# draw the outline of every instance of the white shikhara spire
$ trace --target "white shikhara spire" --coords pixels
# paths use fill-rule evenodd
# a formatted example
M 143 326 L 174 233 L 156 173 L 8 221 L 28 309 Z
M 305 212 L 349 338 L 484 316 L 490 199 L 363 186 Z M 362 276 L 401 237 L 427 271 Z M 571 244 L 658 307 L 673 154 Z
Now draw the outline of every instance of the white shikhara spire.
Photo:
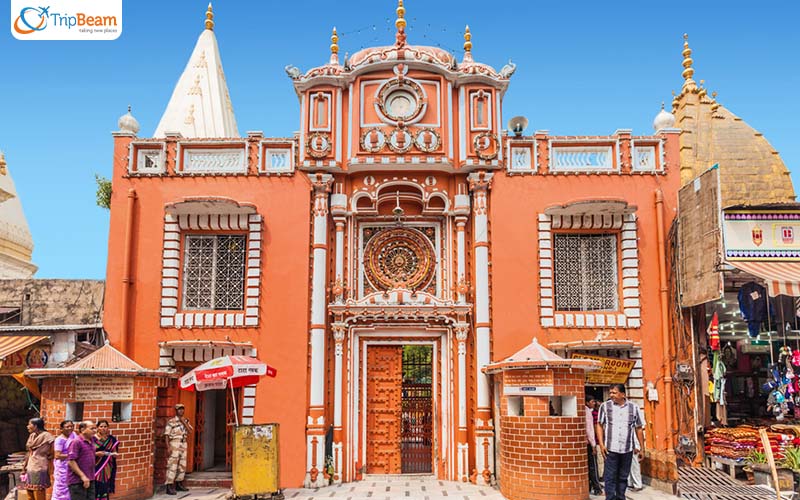
M 217 41 L 213 30 L 214 24 L 211 3 L 206 13 L 205 28 L 198 40 L 187 65 L 179 79 L 164 113 L 154 133 L 154 137 L 164 137 L 167 133 L 178 132 L 185 138 L 209 138 L 240 137 L 222 66 Z

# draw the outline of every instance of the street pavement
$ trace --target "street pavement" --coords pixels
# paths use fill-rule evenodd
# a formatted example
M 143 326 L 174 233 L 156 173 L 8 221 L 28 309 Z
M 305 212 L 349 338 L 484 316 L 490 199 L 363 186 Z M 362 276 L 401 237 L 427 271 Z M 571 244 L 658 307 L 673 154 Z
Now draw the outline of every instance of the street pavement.
M 362 481 L 336 485 L 315 489 L 285 489 L 283 493 L 286 500 L 318 500 L 332 498 L 355 500 L 379 500 L 402 499 L 429 500 L 504 500 L 499 491 L 491 487 L 448 481 L 443 481 L 427 476 L 369 476 Z M 230 494 L 230 490 L 214 488 L 193 488 L 188 492 L 181 493 L 176 497 L 162 493 L 152 498 L 158 500 L 184 499 L 191 500 L 223 500 Z M 675 500 L 679 498 L 648 487 L 638 492 L 629 491 L 627 496 L 629 500 Z M 604 498 L 603 496 L 590 496 L 592 500 Z

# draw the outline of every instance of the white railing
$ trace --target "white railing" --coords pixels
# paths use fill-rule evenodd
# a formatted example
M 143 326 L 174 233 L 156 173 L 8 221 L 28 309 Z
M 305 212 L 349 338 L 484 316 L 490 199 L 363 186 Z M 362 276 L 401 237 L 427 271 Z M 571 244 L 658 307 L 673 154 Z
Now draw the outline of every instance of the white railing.
M 552 145 L 550 159 L 550 171 L 575 171 L 598 170 L 613 170 L 613 146 L 562 146 Z
M 531 170 L 533 167 L 531 160 L 531 151 L 530 147 L 511 147 L 510 164 L 510 170 L 514 171 Z
M 235 149 L 185 149 L 183 156 L 183 173 L 246 173 L 247 167 L 244 148 L 242 147 Z

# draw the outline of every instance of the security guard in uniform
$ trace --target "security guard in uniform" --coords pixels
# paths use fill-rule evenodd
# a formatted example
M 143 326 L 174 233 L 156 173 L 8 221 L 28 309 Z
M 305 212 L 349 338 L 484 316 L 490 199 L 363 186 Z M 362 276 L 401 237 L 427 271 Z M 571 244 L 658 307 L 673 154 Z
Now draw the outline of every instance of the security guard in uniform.
M 189 491 L 183 484 L 187 460 L 187 440 L 189 435 L 193 430 L 188 420 L 184 417 L 185 409 L 184 405 L 179 403 L 175 405 L 176 416 L 167 421 L 164 432 L 167 447 L 169 454 L 166 471 L 166 493 L 169 495 L 176 495 L 178 491 Z

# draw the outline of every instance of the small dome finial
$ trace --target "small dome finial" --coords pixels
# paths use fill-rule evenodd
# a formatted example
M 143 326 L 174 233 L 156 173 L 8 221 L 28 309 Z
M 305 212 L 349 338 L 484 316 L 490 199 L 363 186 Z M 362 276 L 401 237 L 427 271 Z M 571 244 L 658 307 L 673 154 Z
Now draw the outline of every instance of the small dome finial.
M 682 89 L 684 91 L 691 91 L 693 92 L 697 90 L 696 82 L 692 78 L 694 71 L 692 66 L 693 60 L 691 57 L 692 52 L 688 42 L 688 34 L 683 34 L 684 41 L 682 54 L 684 58 L 682 64 L 684 68 L 682 75 L 685 80 Z
M 711 109 L 712 113 L 716 113 L 720 106 L 716 101 L 717 93 L 716 91 L 712 91 L 712 98 Z
M 405 18 L 405 10 L 403 0 L 398 0 L 398 6 L 396 10 L 397 18 L 395 22 L 395 25 L 397 29 L 396 39 L 396 43 L 398 47 L 404 46 L 406 42 L 405 28 L 407 24 Z
M 132 106 L 128 105 L 128 112 L 124 115 L 119 118 L 118 123 L 118 127 L 120 132 L 136 135 L 140 128 L 138 121 L 132 116 L 131 111 L 131 107 Z
M 330 49 L 331 53 L 330 60 L 330 64 L 334 64 L 338 65 L 339 63 L 338 55 L 339 49 L 338 43 L 339 37 L 337 33 L 336 27 L 333 27 L 332 32 L 331 39 L 330 37 L 331 42 Z
M 205 27 L 205 29 L 209 30 L 213 30 L 215 24 L 213 20 L 214 16 L 211 2 L 209 2 L 206 14 Z
M 666 111 L 664 103 L 662 100 L 661 106 L 661 110 L 656 116 L 653 123 L 653 129 L 657 132 L 663 129 L 673 128 L 676 120 L 675 116 L 673 114 Z

